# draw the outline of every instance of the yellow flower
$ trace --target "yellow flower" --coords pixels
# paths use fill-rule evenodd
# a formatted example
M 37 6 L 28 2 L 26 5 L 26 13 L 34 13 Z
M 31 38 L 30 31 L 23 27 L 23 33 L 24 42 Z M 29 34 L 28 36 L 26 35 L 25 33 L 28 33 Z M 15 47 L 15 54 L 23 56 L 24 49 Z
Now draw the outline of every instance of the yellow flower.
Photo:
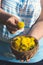
M 18 50 L 20 46 L 20 42 L 21 41 L 17 40 L 14 42 L 14 46 L 16 50 Z
M 19 30 L 21 28 L 24 28 L 25 25 L 24 22 L 18 22 L 17 27 L 18 25 Z
M 23 38 L 21 42 L 22 44 L 23 45 L 27 47 L 28 47 L 27 40 L 26 38 Z
M 33 46 L 34 47 L 35 46 L 35 42 L 32 40 L 31 41 L 29 44 L 29 48 L 31 48 Z
M 21 36 L 19 36 L 13 39 L 13 47 L 17 50 L 21 52 L 24 51 L 30 50 L 30 48 L 35 46 L 35 42 L 33 37 L 29 38 L 31 37 Z
M 21 40 L 22 39 L 18 36 L 14 38 L 13 41 L 19 40 L 20 42 Z
M 28 45 L 31 41 L 32 40 L 28 37 L 26 38 L 27 40 Z
M 34 41 L 35 40 L 32 36 L 31 39 L 32 40 Z
M 13 46 L 17 51 L 19 49 L 20 45 L 21 38 L 19 37 L 17 37 L 13 39 Z
M 21 46 L 19 51 L 22 52 L 23 51 L 27 51 L 27 47 L 23 46 Z

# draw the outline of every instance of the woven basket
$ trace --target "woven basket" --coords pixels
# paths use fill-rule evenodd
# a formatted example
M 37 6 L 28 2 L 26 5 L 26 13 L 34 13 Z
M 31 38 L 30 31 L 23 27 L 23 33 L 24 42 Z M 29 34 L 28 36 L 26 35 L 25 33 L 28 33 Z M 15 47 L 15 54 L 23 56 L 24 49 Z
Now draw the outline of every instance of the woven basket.
M 33 57 L 36 53 L 38 49 L 39 45 L 37 40 L 36 39 L 34 40 L 36 45 L 35 46 L 34 48 L 28 51 L 22 52 L 20 52 L 14 49 L 12 45 L 12 42 L 11 44 L 11 48 L 12 52 L 16 57 L 16 59 L 25 60 L 28 58 L 29 59 Z

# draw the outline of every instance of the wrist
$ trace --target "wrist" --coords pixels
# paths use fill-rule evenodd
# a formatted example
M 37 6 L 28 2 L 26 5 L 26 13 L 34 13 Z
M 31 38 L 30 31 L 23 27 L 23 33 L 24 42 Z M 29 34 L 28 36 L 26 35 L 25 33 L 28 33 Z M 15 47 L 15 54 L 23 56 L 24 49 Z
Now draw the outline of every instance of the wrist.
M 41 39 L 39 37 L 33 34 L 28 35 L 31 36 L 38 40 Z
M 39 40 L 40 39 L 43 37 L 43 21 L 40 21 L 36 23 L 31 29 L 29 33 L 29 35 L 33 36 L 34 37 Z
M 30 30 L 29 36 L 31 36 L 37 39 L 38 40 L 39 40 L 43 37 L 40 32 L 39 34 L 36 29 L 35 32 L 33 29 L 31 32 Z

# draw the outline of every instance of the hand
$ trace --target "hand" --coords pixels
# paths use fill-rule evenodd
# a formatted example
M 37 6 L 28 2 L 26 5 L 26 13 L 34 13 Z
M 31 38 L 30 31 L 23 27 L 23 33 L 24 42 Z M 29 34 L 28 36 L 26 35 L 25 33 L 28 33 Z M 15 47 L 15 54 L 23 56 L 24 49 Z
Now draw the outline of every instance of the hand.
M 43 37 L 43 21 L 40 21 L 38 22 L 34 25 L 32 27 L 28 35 L 31 36 L 32 36 L 34 37 L 38 40 Z M 29 62 L 31 60 L 27 58 L 26 57 L 26 61 Z M 24 60 L 21 60 L 21 62 L 24 62 Z
M 9 31 L 9 32 L 13 33 L 17 31 L 18 30 L 17 26 L 16 26 L 19 20 L 14 16 L 10 14 L 5 12 L 4 10 L 0 8 L 0 22 L 1 20 L 0 24 L 6 25 L 6 26 Z
M 22 62 L 26 61 L 27 62 L 31 61 L 29 60 L 31 59 L 27 56 L 24 57 L 23 55 L 24 58 L 20 59 L 17 57 L 16 56 L 17 61 L 18 59 Z
M 31 59 L 26 59 L 26 62 L 29 62 L 30 60 Z M 21 60 L 21 62 L 24 62 L 24 60 Z
M 7 21 L 6 26 L 10 33 L 14 33 L 18 30 L 17 25 L 18 21 L 19 21 L 15 16 L 11 16 Z

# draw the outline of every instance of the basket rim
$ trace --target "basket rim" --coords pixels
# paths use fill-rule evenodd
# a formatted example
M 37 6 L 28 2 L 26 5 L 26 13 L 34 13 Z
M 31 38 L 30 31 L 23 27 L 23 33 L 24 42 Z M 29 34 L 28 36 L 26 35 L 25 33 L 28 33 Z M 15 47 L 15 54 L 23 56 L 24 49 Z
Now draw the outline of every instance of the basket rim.
M 15 49 L 12 44 L 13 44 L 11 41 L 11 48 L 15 51 L 19 53 L 23 53 L 30 52 L 38 46 L 39 46 L 38 41 L 37 39 L 33 37 L 35 39 L 36 44 L 34 48 L 30 50 L 24 51 L 21 52 Z M 32 37 L 33 36 L 26 36 L 28 37 Z M 17 35 L 16 37 L 18 37 Z

